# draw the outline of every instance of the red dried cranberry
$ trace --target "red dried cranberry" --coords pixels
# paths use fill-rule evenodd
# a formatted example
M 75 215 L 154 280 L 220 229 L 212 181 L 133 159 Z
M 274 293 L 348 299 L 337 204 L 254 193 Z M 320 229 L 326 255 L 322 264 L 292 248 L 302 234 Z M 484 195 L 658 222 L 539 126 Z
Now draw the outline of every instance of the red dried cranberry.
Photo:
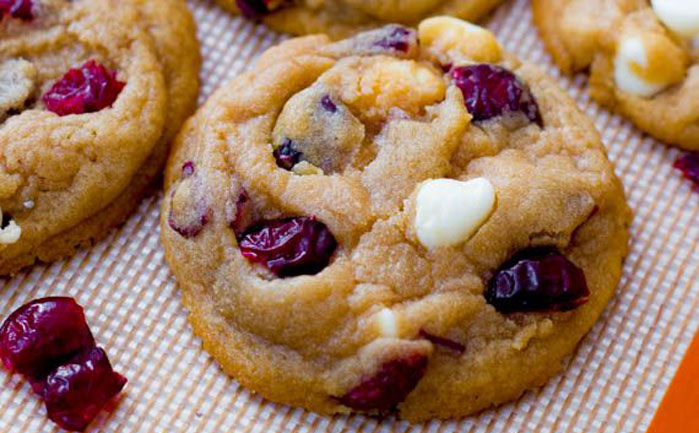
M 61 366 L 46 378 L 42 392 L 49 418 L 66 430 L 83 431 L 97 415 L 123 388 L 128 380 L 114 371 L 103 349 L 99 348 L 94 348 L 78 355 L 68 363 Z
M 281 145 L 274 150 L 273 155 L 275 158 L 277 166 L 286 170 L 291 170 L 300 160 L 302 156 L 302 153 L 295 149 L 291 140 L 285 139 Z
M 685 177 L 690 180 L 696 185 L 699 186 L 699 153 L 687 153 L 675 161 L 674 166 L 676 169 L 681 170 Z
M 375 44 L 378 47 L 405 53 L 409 51 L 411 47 L 417 43 L 417 35 L 414 30 L 398 25 L 391 25 L 386 27 L 387 35 L 377 41 Z
M 455 352 L 461 353 L 465 352 L 465 346 L 459 342 L 432 334 L 424 330 L 420 330 L 419 337 L 425 339 L 429 341 L 435 345 L 440 346 L 446 348 Z
M 248 230 L 239 242 L 241 253 L 249 260 L 256 263 L 261 263 L 279 277 L 286 277 L 317 274 L 327 266 L 337 246 L 336 240 L 326 225 L 312 217 L 293 217 L 263 222 Z
M 31 21 L 34 17 L 32 9 L 33 5 L 33 0 L 0 0 L 0 20 L 6 15 L 26 21 Z
M 329 95 L 324 95 L 321 99 L 321 104 L 323 108 L 327 111 L 331 113 L 336 113 L 338 108 L 336 104 L 334 103 Z
M 390 361 L 382 365 L 377 373 L 363 381 L 343 396 L 337 399 L 342 404 L 353 409 L 365 411 L 370 410 L 388 411 L 400 404 L 417 385 L 425 373 L 428 361 L 427 355 L 416 354 L 401 359 Z
M 0 356 L 4 365 L 10 370 L 23 374 L 34 379 L 41 379 L 58 365 L 70 359 L 76 354 L 95 345 L 93 337 L 86 323 L 83 310 L 73 299 L 65 297 L 50 297 L 33 301 L 19 308 L 8 317 L 0 329 Z
M 97 112 L 112 105 L 126 84 L 116 79 L 116 72 L 110 71 L 95 61 L 90 60 L 78 69 L 71 69 L 43 96 L 43 100 L 48 110 L 62 116 L 73 114 L 80 114 Z
M 236 4 L 244 17 L 251 19 L 259 19 L 273 11 L 281 7 L 284 2 L 283 0 L 236 0 Z
M 529 121 L 542 125 L 541 117 L 536 101 L 528 87 L 511 72 L 501 67 L 487 64 L 474 65 L 457 67 L 452 70 L 451 74 L 455 84 L 462 91 L 467 108 L 475 121 L 482 121 L 508 113 L 523 113 Z
M 518 254 L 498 271 L 490 282 L 485 294 L 486 301 L 494 306 L 496 310 L 503 313 L 541 311 L 566 311 L 574 309 L 588 301 L 589 293 L 585 276 L 582 270 L 558 252 L 546 249 L 529 249 Z

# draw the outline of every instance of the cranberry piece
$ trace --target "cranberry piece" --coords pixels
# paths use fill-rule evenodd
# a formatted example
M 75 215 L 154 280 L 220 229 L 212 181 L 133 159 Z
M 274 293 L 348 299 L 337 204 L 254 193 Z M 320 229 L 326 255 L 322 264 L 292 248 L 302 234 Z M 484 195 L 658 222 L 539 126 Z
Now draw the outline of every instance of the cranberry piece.
M 699 153 L 687 153 L 675 161 L 674 167 L 682 172 L 686 178 L 692 181 L 695 185 L 699 186 Z
M 582 270 L 558 252 L 546 249 L 530 249 L 521 252 L 514 257 L 499 270 L 491 280 L 485 294 L 486 300 L 500 312 L 504 313 L 538 311 L 566 311 L 574 309 L 588 301 L 589 293 L 585 276 Z
M 187 161 L 183 163 L 181 175 L 182 179 L 185 179 L 190 177 L 194 174 L 196 169 L 193 161 Z
M 115 101 L 126 84 L 116 79 L 116 72 L 109 70 L 92 59 L 78 69 L 71 69 L 43 96 L 43 100 L 48 110 L 61 116 L 73 114 L 80 114 L 97 112 L 112 105 Z
M 0 20 L 6 15 L 26 21 L 31 21 L 34 17 L 32 10 L 33 4 L 32 0 L 0 0 Z
M 66 430 L 83 431 L 97 415 L 125 386 L 127 379 L 114 371 L 103 349 L 99 348 L 93 348 L 78 355 L 69 362 L 59 367 L 46 378 L 42 392 L 49 418 Z
M 337 246 L 336 240 L 326 225 L 312 217 L 293 217 L 282 219 L 266 221 L 248 230 L 239 242 L 240 251 L 250 262 L 261 263 L 279 277 L 286 277 L 317 274 L 327 266 Z
M 413 30 L 402 26 L 394 25 L 388 26 L 388 34 L 379 40 L 374 44 L 378 47 L 386 49 L 393 50 L 400 52 L 407 53 L 415 43 L 417 36 L 416 32 Z
M 273 11 L 281 7 L 284 2 L 283 0 L 236 0 L 236 4 L 244 17 L 251 19 L 259 19 Z
M 452 70 L 451 74 L 455 84 L 462 91 L 467 108 L 475 121 L 482 121 L 508 113 L 523 113 L 529 121 L 542 125 L 542 121 L 536 101 L 527 85 L 511 72 L 501 67 L 487 64 L 474 65 L 457 67 Z
M 50 297 L 33 301 L 19 308 L 8 317 L 0 329 L 0 357 L 6 368 L 34 379 L 41 379 L 58 365 L 71 359 L 75 354 L 95 346 L 93 337 L 85 321 L 83 309 L 73 299 L 65 297 Z
M 429 341 L 435 345 L 440 346 L 446 348 L 455 352 L 461 353 L 465 352 L 465 346 L 459 342 L 432 334 L 420 329 L 419 337 Z
M 321 104 L 323 108 L 327 111 L 331 113 L 336 113 L 338 109 L 336 104 L 334 103 L 329 95 L 324 95 L 321 99 Z
M 337 399 L 342 404 L 353 409 L 363 411 L 370 410 L 389 411 L 405 400 L 409 393 L 414 389 L 425 373 L 428 361 L 427 355 L 416 354 L 404 358 L 391 361 L 383 364 L 377 373 L 363 381 L 343 396 Z
M 302 156 L 302 153 L 295 149 L 292 141 L 286 138 L 281 145 L 274 150 L 273 155 L 275 158 L 277 166 L 286 170 L 291 170 L 300 160 Z

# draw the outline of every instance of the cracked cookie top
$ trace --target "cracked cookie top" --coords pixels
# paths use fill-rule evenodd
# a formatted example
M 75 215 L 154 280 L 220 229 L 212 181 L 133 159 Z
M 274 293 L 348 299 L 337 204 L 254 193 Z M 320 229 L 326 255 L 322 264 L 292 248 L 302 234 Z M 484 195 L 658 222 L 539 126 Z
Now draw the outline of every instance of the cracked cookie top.
M 357 411 L 398 414 L 412 420 L 465 415 L 515 397 L 551 376 L 600 314 L 616 287 L 628 239 L 629 214 L 622 189 L 590 120 L 581 114 L 571 99 L 535 68 L 506 54 L 490 32 L 454 18 L 437 17 L 421 22 L 417 30 L 392 24 L 336 43 L 321 35 L 290 40 L 264 53 L 252 70 L 220 88 L 183 128 L 168 165 L 162 215 L 162 237 L 168 261 L 177 277 L 194 329 L 226 371 L 267 398 L 327 413 Z

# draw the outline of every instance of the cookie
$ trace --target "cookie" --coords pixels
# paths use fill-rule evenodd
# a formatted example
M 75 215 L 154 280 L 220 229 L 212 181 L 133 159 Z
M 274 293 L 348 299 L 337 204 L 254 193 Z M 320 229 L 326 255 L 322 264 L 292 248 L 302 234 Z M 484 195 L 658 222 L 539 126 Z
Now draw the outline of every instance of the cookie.
M 275 30 L 299 35 L 308 34 L 325 33 L 334 38 L 346 37 L 359 31 L 377 27 L 386 23 L 400 23 L 406 25 L 414 25 L 424 18 L 436 15 L 449 15 L 473 21 L 481 19 L 504 0 L 419 0 L 397 1 L 342 0 L 216 0 L 219 5 L 233 13 L 241 13 L 248 18 L 260 20 Z
M 437 16 L 420 23 L 418 31 L 393 24 L 334 43 L 324 35 L 289 40 L 263 54 L 253 69 L 221 87 L 182 129 L 167 166 L 160 227 L 167 261 L 176 276 L 193 329 L 226 372 L 270 400 L 304 407 L 323 414 L 354 412 L 397 415 L 412 421 L 461 416 L 513 399 L 560 371 L 562 362 L 601 314 L 617 286 L 627 246 L 630 215 L 622 188 L 591 121 L 578 110 L 570 97 L 537 69 L 506 54 L 491 32 L 454 18 Z
M 589 85 L 592 98 L 633 121 L 639 128 L 660 140 L 690 151 L 699 151 L 699 27 L 699 2 L 680 0 L 533 0 L 535 22 L 544 41 L 556 64 L 567 74 L 589 69 Z
M 200 64 L 194 22 L 183 0 L 99 0 L 95 1 L 33 0 L 15 0 L 9 7 L 0 5 L 0 108 L 0 207 L 3 217 L 0 239 L 0 274 L 11 274 L 38 261 L 53 261 L 71 254 L 105 236 L 109 229 L 123 222 L 158 179 L 168 153 L 169 145 L 184 121 L 194 110 L 198 93 L 198 73 Z

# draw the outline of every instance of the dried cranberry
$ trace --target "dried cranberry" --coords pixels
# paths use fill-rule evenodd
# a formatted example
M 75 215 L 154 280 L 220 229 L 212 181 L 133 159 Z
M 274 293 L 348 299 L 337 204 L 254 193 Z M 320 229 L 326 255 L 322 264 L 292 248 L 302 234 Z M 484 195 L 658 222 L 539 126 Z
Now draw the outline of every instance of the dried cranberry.
M 273 155 L 275 158 L 277 166 L 286 170 L 291 170 L 300 160 L 302 156 L 302 153 L 295 149 L 292 141 L 286 138 L 281 145 L 274 150 Z
M 457 67 L 452 70 L 451 74 L 455 84 L 462 91 L 467 108 L 475 121 L 482 121 L 508 113 L 523 113 L 529 121 L 542 125 L 541 117 L 536 101 L 527 85 L 511 72 L 501 67 L 487 64 L 474 65 Z
M 280 277 L 286 277 L 317 274 L 327 266 L 337 246 L 336 240 L 326 225 L 312 217 L 293 217 L 263 222 L 248 230 L 239 242 L 241 253 L 250 261 L 263 264 L 275 274 Z
M 97 415 L 123 388 L 128 380 L 114 371 L 103 349 L 99 348 L 94 348 L 78 355 L 68 363 L 61 366 L 46 378 L 43 389 L 43 394 L 49 418 L 66 430 L 83 431 Z
M 338 108 L 336 104 L 334 103 L 329 95 L 324 95 L 321 99 L 321 104 L 323 108 L 327 111 L 331 113 L 336 113 Z
M 284 2 L 283 0 L 236 0 L 236 4 L 244 17 L 251 19 L 258 19 L 281 7 Z
M 43 100 L 48 110 L 61 116 L 97 112 L 112 105 L 126 84 L 116 79 L 116 72 L 111 71 L 91 59 L 78 69 L 71 69 L 43 96 Z
M 4 365 L 10 370 L 23 374 L 34 379 L 41 379 L 58 365 L 70 359 L 76 354 L 95 345 L 93 337 L 86 323 L 83 310 L 73 299 L 65 297 L 50 297 L 33 301 L 19 308 L 8 317 L 0 329 L 0 356 Z
M 465 346 L 462 344 L 456 341 L 435 335 L 421 329 L 418 336 L 429 341 L 435 345 L 440 346 L 446 348 L 455 352 L 462 353 L 465 351 Z
M 378 47 L 397 51 L 407 53 L 414 44 L 416 44 L 417 36 L 416 32 L 414 30 L 398 25 L 391 25 L 387 27 L 388 34 L 379 40 L 374 44 Z
M 32 9 L 33 5 L 33 0 L 0 0 L 0 20 L 6 15 L 26 21 L 31 21 L 34 17 Z
M 370 410 L 389 411 L 405 400 L 408 395 L 417 385 L 425 373 L 428 361 L 427 355 L 416 354 L 404 358 L 391 361 L 383 364 L 377 373 L 363 381 L 343 396 L 337 399 L 342 404 L 353 409 L 363 411 Z
M 692 181 L 695 185 L 699 186 L 699 153 L 687 153 L 675 161 L 674 166 L 676 169 L 681 170 L 686 178 Z
M 582 270 L 558 252 L 546 249 L 529 249 L 518 254 L 501 268 L 490 281 L 489 286 L 485 293 L 486 300 L 498 310 L 503 313 L 538 311 L 566 311 L 574 309 L 588 301 L 589 293 L 585 276 Z

